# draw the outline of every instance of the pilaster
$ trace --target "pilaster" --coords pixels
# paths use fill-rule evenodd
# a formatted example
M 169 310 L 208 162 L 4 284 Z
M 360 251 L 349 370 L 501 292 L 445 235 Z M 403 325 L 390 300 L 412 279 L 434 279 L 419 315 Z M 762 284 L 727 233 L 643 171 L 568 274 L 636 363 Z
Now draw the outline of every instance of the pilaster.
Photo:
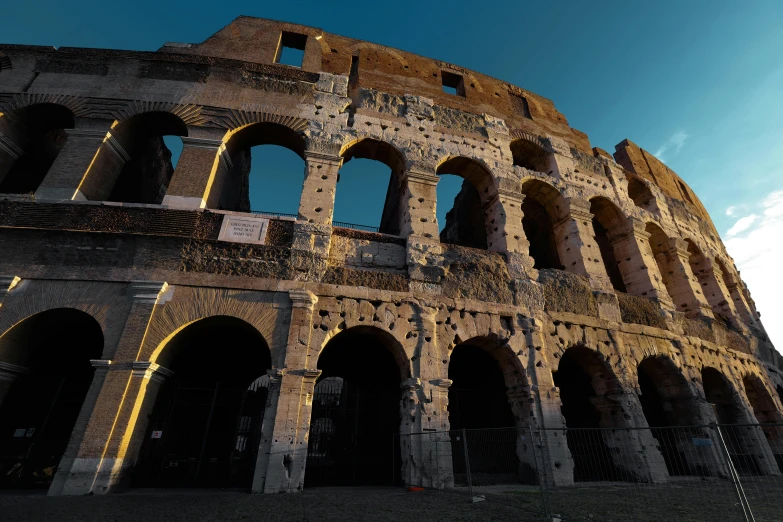
M 693 274 L 689 260 L 690 254 L 685 241 L 678 238 L 670 238 L 667 256 L 670 275 L 667 289 L 678 311 L 683 312 L 690 317 L 701 316 L 713 318 L 712 310 L 703 293 L 697 279 Z
M 216 208 L 225 179 L 231 167 L 231 162 L 222 139 L 200 137 L 182 137 L 183 148 L 162 203 L 171 208 L 193 209 L 206 208 Z

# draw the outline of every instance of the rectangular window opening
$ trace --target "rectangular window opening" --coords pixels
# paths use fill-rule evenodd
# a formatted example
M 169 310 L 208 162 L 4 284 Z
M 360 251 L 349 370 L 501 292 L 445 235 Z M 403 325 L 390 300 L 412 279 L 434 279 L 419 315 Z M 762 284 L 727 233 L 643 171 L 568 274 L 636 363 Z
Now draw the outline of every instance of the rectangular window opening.
M 281 37 L 276 58 L 275 63 L 301 68 L 303 63 L 305 46 L 307 41 L 307 35 L 300 34 L 283 31 Z
M 442 84 L 442 88 L 445 93 L 465 97 L 465 90 L 463 77 L 460 75 L 446 71 L 441 71 Z

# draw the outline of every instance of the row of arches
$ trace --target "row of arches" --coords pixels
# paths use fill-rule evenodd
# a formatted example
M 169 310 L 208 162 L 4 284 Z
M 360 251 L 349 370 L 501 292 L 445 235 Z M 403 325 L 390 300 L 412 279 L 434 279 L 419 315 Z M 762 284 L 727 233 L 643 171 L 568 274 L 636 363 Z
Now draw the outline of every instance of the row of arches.
M 255 328 L 235 317 L 217 316 L 195 321 L 171 337 L 156 359 L 172 373 L 155 396 L 133 471 L 132 486 L 249 487 L 253 477 L 267 404 L 272 360 L 268 343 Z M 588 439 L 576 437 L 580 429 L 635 428 L 634 405 L 638 403 L 671 475 L 711 475 L 716 471 L 681 448 L 692 437 L 704 436 L 702 427 L 689 433 L 669 429 L 676 426 L 703 426 L 709 415 L 704 408 L 714 403 L 717 419 L 721 424 L 763 423 L 770 451 L 780 465 L 783 452 L 775 424 L 783 422 L 783 416 L 760 378 L 748 373 L 743 379 L 744 391 L 738 391 L 718 368 L 705 367 L 701 373 L 701 391 L 690 383 L 670 358 L 662 356 L 644 358 L 637 367 L 639 402 L 624 388 L 604 357 L 585 346 L 574 346 L 557 355 L 552 378 L 559 392 L 574 480 L 639 479 L 639 471 L 625 467 L 611 456 L 618 453 L 617 440 L 597 430 Z M 0 337 L 0 487 L 45 487 L 51 484 L 62 456 L 77 448 L 98 389 L 91 367 L 103 357 L 103 336 L 99 324 L 87 313 L 70 309 L 53 309 L 27 318 Z M 390 451 L 410 422 L 410 404 L 399 394 L 411 377 L 411 363 L 399 342 L 387 332 L 367 325 L 343 330 L 328 341 L 317 358 L 319 376 L 314 388 L 309 434 L 306 485 L 393 484 L 402 481 L 404 464 L 401 451 Z M 481 337 L 457 343 L 448 356 L 448 420 L 451 430 L 523 427 L 535 424 L 527 376 L 518 358 L 504 341 Z M 764 462 L 759 438 L 737 430 L 729 441 L 737 468 L 749 473 L 765 473 L 770 465 Z M 508 466 L 486 465 L 485 473 L 519 473 L 531 481 L 530 467 L 516 447 L 520 442 L 510 438 L 501 444 L 512 457 Z M 752 416 L 746 409 L 742 393 L 752 408 Z M 455 453 L 454 472 L 461 466 Z M 783 387 L 776 390 L 783 402 Z

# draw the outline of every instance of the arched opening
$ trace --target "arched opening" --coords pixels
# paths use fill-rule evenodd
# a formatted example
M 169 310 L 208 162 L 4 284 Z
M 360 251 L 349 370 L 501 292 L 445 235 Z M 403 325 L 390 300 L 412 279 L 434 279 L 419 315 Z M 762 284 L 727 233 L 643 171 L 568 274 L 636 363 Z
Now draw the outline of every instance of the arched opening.
M 652 254 L 655 260 L 661 280 L 666 288 L 668 295 L 681 312 L 687 307 L 688 303 L 679 303 L 675 301 L 675 282 L 673 278 L 673 272 L 670 268 L 668 255 L 669 247 L 669 239 L 665 232 L 658 226 L 653 223 L 647 223 L 645 229 L 646 232 L 650 234 L 649 242 Z
M 97 321 L 86 313 L 72 309 L 54 309 L 31 316 L 17 325 L 0 337 L 0 419 L 0 488 L 48 488 L 65 451 L 91 383 L 94 371 L 90 361 L 101 358 L 103 349 L 103 332 Z
M 728 303 L 726 299 L 728 295 L 728 291 L 722 283 L 715 276 L 712 266 L 709 265 L 705 256 L 692 240 L 686 239 L 689 256 L 689 263 L 692 272 L 698 280 L 702 289 L 703 294 L 713 311 L 715 318 L 727 325 L 732 323 L 731 311 L 728 307 Z
M 633 480 L 633 473 L 620 467 L 612 458 L 618 453 L 618 448 L 611 448 L 607 441 L 612 441 L 613 432 L 595 429 L 602 428 L 623 427 L 616 424 L 616 419 L 622 419 L 624 414 L 619 399 L 622 393 L 619 382 L 605 362 L 601 361 L 595 352 L 585 347 L 579 346 L 570 348 L 561 356 L 558 368 L 553 374 L 555 385 L 560 389 L 561 411 L 568 429 L 566 433 L 567 442 L 574 464 L 574 481 Z
M 593 216 L 592 223 L 595 234 L 594 238 L 599 248 L 604 266 L 607 274 L 615 290 L 626 293 L 626 287 L 619 266 L 612 239 L 623 230 L 625 219 L 620 210 L 608 199 L 601 197 L 597 197 L 590 200 L 590 211 Z
M 410 376 L 410 367 L 403 349 L 391 335 L 374 327 L 354 327 L 337 334 L 327 343 L 319 357 L 317 367 L 322 372 L 316 385 L 312 408 L 305 480 L 305 486 L 393 485 L 399 483 L 401 464 L 399 444 L 400 422 L 400 386 L 402 381 Z
M 627 175 L 629 197 L 633 200 L 634 204 L 638 207 L 651 212 L 655 212 L 657 206 L 653 195 L 649 188 L 644 182 L 637 178 L 629 175 Z
M 706 366 L 702 371 L 702 382 L 706 401 L 714 407 L 718 423 L 724 425 L 740 424 L 746 421 L 743 409 L 734 389 L 727 379 L 719 370 Z M 738 471 L 746 473 L 759 474 L 760 470 L 756 457 L 752 451 L 752 441 L 745 434 L 742 428 L 728 426 L 723 432 L 731 459 Z
M 43 180 L 67 140 L 65 129 L 71 129 L 75 126 L 73 113 L 64 106 L 47 103 L 42 103 L 26 107 L 0 118 L 0 133 L 6 136 L 21 153 L 16 159 L 0 150 L 0 193 L 31 194 L 35 192 Z
M 286 126 L 270 122 L 261 122 L 246 126 L 233 133 L 226 143 L 226 149 L 221 160 L 222 176 L 212 189 L 217 191 L 216 197 L 212 198 L 219 209 L 243 212 L 257 211 L 274 214 L 297 215 L 300 201 L 305 172 L 304 159 L 305 143 L 302 135 Z
M 528 170 L 544 173 L 548 173 L 551 171 L 550 166 L 550 155 L 540 144 L 525 138 L 520 138 L 511 142 L 510 146 L 512 154 L 513 165 L 522 167 Z
M 133 485 L 144 487 L 250 487 L 259 446 L 268 382 L 267 371 L 271 366 L 271 355 L 264 337 L 251 325 L 239 319 L 225 316 L 216 316 L 200 320 L 184 328 L 166 344 L 156 362 L 174 373 L 162 385 L 155 402 L 134 472 Z
M 743 377 L 743 383 L 746 395 L 750 403 L 757 421 L 762 424 L 769 424 L 777 426 L 767 426 L 762 428 L 768 443 L 780 470 L 783 471 L 783 425 L 783 413 L 777 409 L 773 399 L 766 387 L 759 377 L 755 375 L 750 374 Z M 777 391 L 780 392 L 780 386 Z
M 388 143 L 370 138 L 366 138 L 353 143 L 343 151 L 343 165 L 339 172 L 334 215 L 335 226 L 358 224 L 366 228 L 393 235 L 399 235 L 401 229 L 403 188 L 400 183 L 405 169 L 404 157 L 396 148 Z
M 440 242 L 474 248 L 485 249 L 489 248 L 488 235 L 489 226 L 485 212 L 485 207 L 495 190 L 491 173 L 481 164 L 473 159 L 459 156 L 449 158 L 438 165 L 436 172 L 441 178 L 447 177 L 446 183 L 439 182 L 437 192 L 438 201 L 444 208 L 450 208 L 441 222 Z M 454 185 L 453 179 L 447 179 L 452 176 L 462 178 L 460 189 L 450 206 L 446 195 L 450 185 Z
M 557 221 L 561 210 L 560 205 L 561 194 L 554 187 L 537 180 L 531 180 L 524 183 L 522 187 L 522 192 L 525 196 L 522 205 L 523 216 L 522 223 L 526 237 L 530 245 L 528 254 L 534 259 L 534 269 L 564 269 L 560 259 L 553 223 Z
M 710 474 L 709 470 L 701 461 L 698 451 L 692 447 L 692 438 L 707 438 L 708 436 L 702 429 L 696 428 L 689 430 L 665 428 L 670 427 L 692 426 L 700 424 L 699 419 L 697 398 L 692 393 L 685 378 L 672 361 L 665 357 L 651 357 L 643 360 L 638 367 L 638 380 L 641 393 L 640 400 L 644 414 L 653 436 L 658 441 L 669 475 L 694 475 L 705 476 Z
M 537 479 L 531 449 L 525 443 L 526 427 L 530 415 L 528 387 L 518 361 L 510 348 L 485 338 L 476 338 L 457 345 L 450 355 L 448 374 L 451 384 L 448 394 L 448 409 L 451 434 L 453 472 L 458 483 L 466 472 L 466 461 L 463 447 L 467 447 L 471 473 L 474 481 L 479 480 L 483 484 L 518 483 L 535 483 Z M 486 447 L 494 447 L 491 458 L 487 455 Z M 465 442 L 460 441 L 462 436 L 466 438 Z
M 105 200 L 109 201 L 146 204 L 161 204 L 174 171 L 171 159 L 172 155 L 164 141 L 164 136 L 188 136 L 187 125 L 177 116 L 167 112 L 156 111 L 136 115 L 116 125 L 111 132 L 116 153 L 123 163 Z M 107 176 L 105 172 L 95 172 L 91 174 L 101 177 Z

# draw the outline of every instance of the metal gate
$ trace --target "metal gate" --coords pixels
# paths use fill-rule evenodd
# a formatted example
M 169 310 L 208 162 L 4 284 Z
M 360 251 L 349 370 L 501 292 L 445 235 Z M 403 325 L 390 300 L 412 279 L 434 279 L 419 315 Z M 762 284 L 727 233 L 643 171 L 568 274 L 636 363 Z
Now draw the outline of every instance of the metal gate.
M 305 486 L 395 485 L 400 482 L 400 452 L 394 445 L 399 444 L 399 394 L 394 390 L 390 392 L 380 392 L 350 382 L 338 377 L 330 377 L 319 382 L 315 389 L 309 435 Z
M 260 438 L 267 393 L 267 388 L 260 384 L 258 379 L 247 389 L 236 388 L 221 380 L 208 387 L 197 387 L 185 382 L 172 382 L 162 390 L 149 425 L 134 475 L 133 486 L 148 487 L 250 487 Z

